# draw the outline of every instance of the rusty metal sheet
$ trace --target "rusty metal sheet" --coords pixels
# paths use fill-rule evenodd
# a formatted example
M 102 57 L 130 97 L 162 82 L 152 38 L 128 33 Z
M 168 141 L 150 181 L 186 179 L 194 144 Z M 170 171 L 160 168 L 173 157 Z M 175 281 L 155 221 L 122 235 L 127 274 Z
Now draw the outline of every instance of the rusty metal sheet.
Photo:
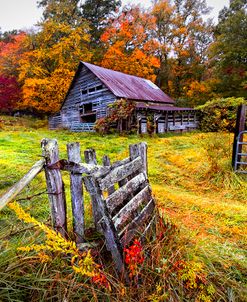
M 100 67 L 86 62 L 82 62 L 83 66 L 84 65 L 100 79 L 112 92 L 116 97 L 126 98 L 128 99 L 150 101 L 155 101 L 169 104 L 173 104 L 176 102 L 167 95 L 157 86 L 149 80 L 120 72 Z

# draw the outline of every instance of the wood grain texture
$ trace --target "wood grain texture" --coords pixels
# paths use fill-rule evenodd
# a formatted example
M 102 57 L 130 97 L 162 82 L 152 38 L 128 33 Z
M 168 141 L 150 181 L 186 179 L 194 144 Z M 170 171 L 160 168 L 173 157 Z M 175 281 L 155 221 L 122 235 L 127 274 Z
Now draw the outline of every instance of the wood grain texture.
M 110 162 L 110 158 L 106 155 L 104 155 L 103 158 L 103 165 L 109 167 L 111 166 Z M 108 195 L 112 195 L 110 194 L 114 193 L 115 189 L 114 185 L 112 186 L 110 186 L 107 191 L 108 191 Z
M 41 159 L 33 165 L 27 174 L 26 174 L 14 185 L 0 198 L 0 210 L 6 205 L 13 200 L 14 200 L 17 195 L 28 185 L 43 168 L 45 163 L 45 159 Z
M 140 169 L 142 165 L 142 161 L 140 157 L 137 157 L 137 158 L 130 162 L 126 164 L 116 168 L 113 170 L 106 176 L 101 180 L 100 179 L 99 183 L 101 190 L 105 190 L 107 189 L 115 183 L 116 183 L 131 175 Z
M 137 211 L 140 206 L 145 206 L 147 202 L 151 199 L 151 191 L 149 186 L 147 186 L 143 189 L 128 202 L 113 218 L 113 221 L 116 229 L 119 231 L 126 225 L 126 223 L 135 218 Z
M 123 257 L 123 250 L 113 223 L 111 219 L 108 214 L 105 204 L 102 198 L 102 193 L 97 183 L 97 182 L 93 176 L 88 176 L 84 178 L 85 185 L 93 201 L 93 205 L 95 208 L 95 212 L 97 212 L 99 218 L 98 223 L 101 227 L 101 229 L 104 235 L 106 240 L 106 244 L 107 248 L 111 253 L 117 269 L 120 274 L 125 273 L 125 267 Z
M 112 213 L 116 208 L 116 207 L 120 206 L 123 202 L 131 193 L 135 192 L 142 183 L 146 183 L 146 178 L 143 172 L 129 181 L 122 187 L 120 188 L 111 195 L 106 199 L 106 204 L 109 212 L 112 214 Z
M 67 225 L 66 208 L 66 204 L 64 186 L 61 174 L 59 169 L 49 169 L 45 165 L 45 172 L 47 188 L 49 200 L 50 201 L 52 221 L 54 229 L 59 232 L 65 237 L 67 236 Z M 42 151 L 44 157 L 45 157 L 47 165 L 57 162 L 59 160 L 59 156 L 58 145 L 56 140 L 43 139 L 41 143 Z
M 152 198 L 149 202 L 136 218 L 126 226 L 124 230 L 118 235 L 122 236 L 121 241 L 123 247 L 129 244 L 131 241 L 135 236 L 140 237 L 141 233 L 140 233 L 143 228 L 148 221 L 148 224 L 150 220 L 148 220 L 148 219 L 153 217 L 153 213 L 155 208 L 155 204 L 153 199 Z
M 76 244 L 84 242 L 84 209 L 83 190 L 82 175 L 80 174 L 74 174 L 73 171 L 70 175 L 70 187 L 72 207 L 73 221 L 73 231 L 76 237 Z M 81 162 L 80 148 L 80 144 L 78 142 L 74 143 L 71 143 L 67 144 L 67 148 L 68 160 L 77 163 L 77 164 Z

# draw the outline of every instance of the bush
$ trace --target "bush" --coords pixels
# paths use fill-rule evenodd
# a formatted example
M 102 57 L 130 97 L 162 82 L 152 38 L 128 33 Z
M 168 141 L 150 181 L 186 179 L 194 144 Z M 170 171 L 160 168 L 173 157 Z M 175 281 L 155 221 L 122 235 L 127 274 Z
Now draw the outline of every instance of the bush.
M 239 105 L 246 103 L 246 100 L 243 98 L 237 98 L 231 97 L 229 98 L 218 98 L 207 102 L 203 105 L 196 108 L 200 113 L 200 129 L 207 132 L 214 131 L 212 132 L 222 131 L 226 131 L 233 132 L 235 128 L 236 118 L 237 109 Z

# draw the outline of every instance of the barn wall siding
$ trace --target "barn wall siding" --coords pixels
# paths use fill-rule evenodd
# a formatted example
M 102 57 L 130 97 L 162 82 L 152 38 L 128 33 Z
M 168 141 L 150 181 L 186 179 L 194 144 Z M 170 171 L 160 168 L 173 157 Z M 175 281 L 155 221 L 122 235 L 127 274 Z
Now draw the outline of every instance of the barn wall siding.
M 62 127 L 77 131 L 81 130 L 84 131 L 86 130 L 81 120 L 80 114 L 83 104 L 92 103 L 92 110 L 96 115 L 96 119 L 106 116 L 107 112 L 107 106 L 112 103 L 117 99 L 102 82 L 90 71 L 84 66 L 83 66 L 75 80 L 73 86 L 70 90 L 61 109 L 60 114 L 50 118 L 49 123 L 51 129 Z M 95 87 L 101 85 L 102 85 L 102 90 L 96 91 L 92 93 L 82 95 L 81 91 Z M 92 128 L 91 122 L 90 127 Z M 89 126 L 87 124 L 86 128 Z

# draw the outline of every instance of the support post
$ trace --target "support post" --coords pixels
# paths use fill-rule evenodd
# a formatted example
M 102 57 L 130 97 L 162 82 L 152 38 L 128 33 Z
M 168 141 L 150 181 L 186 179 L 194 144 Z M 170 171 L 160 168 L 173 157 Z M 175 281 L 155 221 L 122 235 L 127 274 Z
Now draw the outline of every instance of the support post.
M 73 225 L 73 231 L 76 237 L 76 243 L 80 243 L 84 242 L 84 203 L 83 196 L 82 175 L 80 174 L 75 174 L 71 171 L 70 177 L 70 181 L 71 199 L 72 203 Z M 80 144 L 77 142 L 73 143 L 71 143 L 67 144 L 67 148 L 68 160 L 73 162 L 76 163 L 80 163 L 81 161 L 80 150 Z
M 103 166 L 110 166 L 110 160 L 108 156 L 106 155 L 104 155 L 103 158 Z M 108 188 L 108 193 L 109 197 L 112 193 L 114 193 L 115 190 L 114 185 Z
M 145 142 L 144 142 L 137 144 L 133 144 L 129 146 L 129 152 L 131 161 L 139 156 L 141 157 L 143 163 L 143 167 L 142 169 L 146 176 L 148 175 L 148 171 L 147 154 L 147 143 Z
M 95 227 L 97 231 L 102 232 L 101 228 L 98 222 L 101 218 L 99 211 L 98 213 L 98 208 L 96 202 L 96 201 L 93 197 L 92 200 L 92 208 L 94 220 Z M 97 165 L 97 162 L 96 153 L 94 149 L 88 149 L 84 151 L 84 157 L 87 164 L 92 164 Z M 84 182 L 85 184 L 85 179 Z
M 233 149 L 232 154 L 232 166 L 234 169 L 235 165 L 236 156 L 237 146 L 237 139 L 240 132 L 245 130 L 246 114 L 247 110 L 247 106 L 243 104 L 239 106 L 237 111 L 236 124 L 234 135 Z M 241 153 L 242 149 L 242 145 L 239 145 L 239 153 Z M 240 140 L 241 142 L 243 138 L 241 136 Z M 237 161 L 240 161 L 240 158 L 237 158 Z M 238 166 L 237 167 L 238 169 Z
M 67 228 L 66 207 L 66 203 L 64 187 L 60 170 L 58 169 L 50 169 L 46 166 L 55 163 L 59 160 L 59 154 L 58 145 L 56 140 L 43 139 L 41 143 L 42 150 L 42 154 L 46 161 L 45 172 L 46 180 L 48 195 L 51 207 L 51 212 L 53 227 L 56 231 L 60 232 L 64 237 L 67 237 Z
M 84 151 L 84 157 L 87 164 L 90 164 L 97 165 L 96 153 L 94 149 L 88 149 Z
M 93 176 L 86 176 L 84 179 L 85 185 L 89 193 L 97 211 L 99 214 L 99 219 L 98 223 L 106 239 L 106 243 L 107 249 L 111 252 L 113 260 L 115 263 L 118 273 L 124 276 L 126 280 L 128 278 L 126 273 L 125 268 L 123 257 L 123 249 L 120 242 L 114 225 L 112 220 L 109 216 L 106 207 L 102 198 L 102 193 L 98 185 Z

